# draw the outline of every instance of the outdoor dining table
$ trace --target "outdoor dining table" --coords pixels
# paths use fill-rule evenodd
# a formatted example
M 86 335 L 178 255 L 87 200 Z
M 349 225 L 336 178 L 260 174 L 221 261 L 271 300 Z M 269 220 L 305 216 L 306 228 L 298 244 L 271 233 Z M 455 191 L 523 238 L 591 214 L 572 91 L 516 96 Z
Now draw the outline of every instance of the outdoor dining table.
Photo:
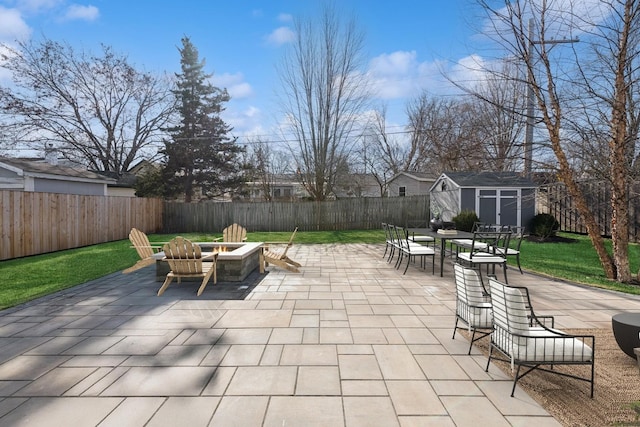
M 449 230 L 445 233 L 439 233 L 429 228 L 408 228 L 407 231 L 410 235 L 423 235 L 432 237 L 437 240 L 440 239 L 440 277 L 443 277 L 443 270 L 446 247 L 447 240 L 460 239 L 473 239 L 474 233 L 456 230 L 454 234 L 453 230 Z

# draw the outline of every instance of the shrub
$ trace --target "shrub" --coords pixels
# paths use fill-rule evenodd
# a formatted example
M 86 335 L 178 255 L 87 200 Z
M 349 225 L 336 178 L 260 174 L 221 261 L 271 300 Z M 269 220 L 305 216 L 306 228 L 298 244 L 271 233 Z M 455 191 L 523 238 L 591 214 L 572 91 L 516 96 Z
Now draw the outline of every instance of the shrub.
M 553 215 L 545 213 L 535 215 L 530 222 L 530 230 L 531 234 L 537 236 L 542 239 L 546 239 L 552 236 L 554 236 L 560 225 Z
M 474 211 L 470 210 L 464 210 L 452 219 L 455 224 L 456 229 L 463 231 L 471 232 L 473 228 L 474 223 L 480 221 L 477 215 Z

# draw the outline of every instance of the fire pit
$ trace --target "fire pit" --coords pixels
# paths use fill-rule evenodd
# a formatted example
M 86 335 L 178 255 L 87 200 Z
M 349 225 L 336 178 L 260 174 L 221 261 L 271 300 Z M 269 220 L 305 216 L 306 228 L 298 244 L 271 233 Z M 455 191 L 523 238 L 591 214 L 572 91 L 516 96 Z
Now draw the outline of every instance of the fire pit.
M 261 242 L 202 242 L 197 242 L 203 252 L 209 252 L 218 251 L 217 266 L 217 280 L 224 282 L 241 282 L 252 272 L 259 267 L 260 259 L 263 243 Z M 156 281 L 163 281 L 169 271 L 169 265 L 166 261 L 156 260 Z

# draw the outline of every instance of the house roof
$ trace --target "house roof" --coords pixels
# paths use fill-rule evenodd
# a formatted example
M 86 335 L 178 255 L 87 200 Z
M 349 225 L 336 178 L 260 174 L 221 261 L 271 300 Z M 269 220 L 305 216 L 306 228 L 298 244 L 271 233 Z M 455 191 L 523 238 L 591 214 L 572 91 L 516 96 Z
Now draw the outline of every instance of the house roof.
M 447 177 L 461 187 L 504 187 L 527 188 L 534 188 L 538 186 L 527 178 L 515 172 L 443 172 L 440 178 Z
M 416 180 L 421 181 L 435 181 L 439 176 L 432 173 L 419 172 L 413 171 L 401 171 L 393 176 L 390 180 L 391 181 L 395 180 L 399 176 L 403 175 L 408 176 Z
M 0 166 L 12 171 L 20 175 L 32 176 L 34 177 L 54 179 L 63 179 L 79 181 L 97 181 L 109 183 L 115 183 L 115 180 L 90 171 L 55 165 L 42 161 L 17 158 L 0 157 Z

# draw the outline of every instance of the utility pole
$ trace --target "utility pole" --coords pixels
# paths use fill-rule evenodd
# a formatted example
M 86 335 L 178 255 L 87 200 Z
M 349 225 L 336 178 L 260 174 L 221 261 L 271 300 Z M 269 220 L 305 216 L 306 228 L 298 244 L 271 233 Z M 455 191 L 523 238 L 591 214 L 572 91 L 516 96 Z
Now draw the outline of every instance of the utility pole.
M 558 40 L 534 40 L 534 21 L 531 17 L 528 22 L 528 36 L 529 44 L 527 54 L 528 74 L 527 97 L 527 116 L 525 132 L 524 157 L 524 172 L 525 176 L 530 177 L 532 172 L 533 144 L 534 119 L 535 109 L 535 104 L 533 86 L 533 63 L 532 58 L 534 45 L 539 44 L 545 45 L 548 44 L 575 43 L 579 42 L 579 38 Z

